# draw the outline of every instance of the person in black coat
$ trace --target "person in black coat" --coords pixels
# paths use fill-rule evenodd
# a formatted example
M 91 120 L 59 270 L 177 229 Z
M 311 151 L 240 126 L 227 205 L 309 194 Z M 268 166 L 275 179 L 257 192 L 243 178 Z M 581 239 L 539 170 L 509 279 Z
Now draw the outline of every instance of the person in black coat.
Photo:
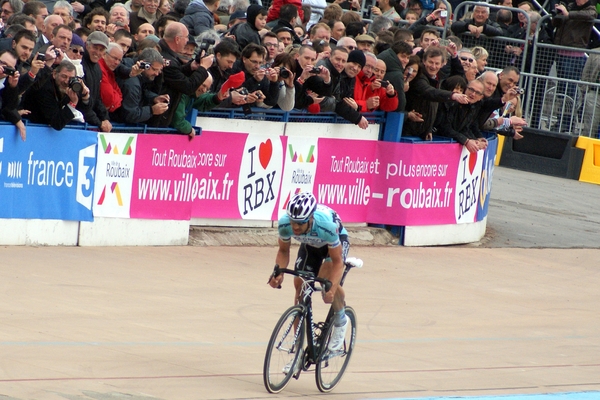
M 279 87 L 278 74 L 276 70 L 272 68 L 264 68 L 264 63 L 267 52 L 265 47 L 252 43 L 244 48 L 241 55 L 241 59 L 233 66 L 233 74 L 243 71 L 246 78 L 242 86 L 248 92 L 246 100 L 246 104 L 250 106 L 256 106 L 262 103 L 267 106 L 271 107 L 276 106 L 279 94 Z
M 90 103 L 90 90 L 82 81 L 82 90 L 79 95 L 69 87 L 69 83 L 70 79 L 76 76 L 76 70 L 74 65 L 70 61 L 64 60 L 53 70 L 52 75 L 39 90 L 27 92 L 24 97 L 22 107 L 31 112 L 27 117 L 31 122 L 49 125 L 56 130 L 61 130 L 68 124 L 74 120 L 79 111 L 84 112 L 88 110 Z
M 239 46 L 240 50 L 243 50 L 248 44 L 253 43 L 259 45 L 261 44 L 261 38 L 258 32 L 266 26 L 267 9 L 261 6 L 252 4 L 247 8 L 247 21 L 236 25 L 231 29 L 230 33 L 235 36 L 235 39 Z
M 478 80 L 472 80 L 466 87 L 465 94 L 468 100 L 468 104 L 452 103 L 446 103 L 438 108 L 438 114 L 436 120 L 439 123 L 432 129 L 436 134 L 441 136 L 448 137 L 460 143 L 466 147 L 469 152 L 473 153 L 486 148 L 488 143 L 479 130 L 479 123 L 477 118 L 482 100 L 484 96 L 484 86 L 482 82 Z
M 26 129 L 17 110 L 18 98 L 19 95 L 17 86 L 20 74 L 16 70 L 17 56 L 12 50 L 2 50 L 0 53 L 0 79 L 4 79 L 4 85 L 0 92 L 0 118 L 14 124 L 19 130 L 22 140 L 26 140 Z M 11 68 L 14 75 L 8 75 Z
M 168 101 L 170 102 L 168 111 L 160 115 L 153 116 L 148 122 L 149 125 L 161 127 L 169 127 L 173 116 L 176 110 L 182 94 L 190 96 L 194 95 L 199 86 L 206 80 L 209 74 L 207 70 L 213 63 L 214 55 L 208 55 L 201 58 L 200 63 L 195 60 L 190 61 L 184 64 L 180 59 L 178 53 L 182 52 L 188 41 L 189 32 L 185 25 L 179 22 L 173 22 L 166 27 L 164 35 L 159 44 L 165 63 L 163 70 L 163 85 L 160 95 L 168 95 Z
M 90 89 L 91 97 L 89 107 L 79 109 L 84 114 L 85 120 L 88 124 L 98 126 L 102 132 L 110 132 L 112 129 L 112 125 L 109 120 L 108 112 L 100 98 L 100 84 L 102 76 L 102 72 L 98 63 L 103 56 L 109 43 L 108 37 L 102 32 L 97 31 L 91 33 L 87 39 L 85 51 L 82 60 L 82 64 L 84 72 L 84 79 L 85 85 Z

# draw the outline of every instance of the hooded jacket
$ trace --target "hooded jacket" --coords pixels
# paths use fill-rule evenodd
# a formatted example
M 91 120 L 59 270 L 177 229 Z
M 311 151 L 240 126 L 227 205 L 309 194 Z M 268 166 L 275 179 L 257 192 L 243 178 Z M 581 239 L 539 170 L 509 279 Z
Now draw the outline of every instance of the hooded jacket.
M 235 25 L 231 30 L 231 34 L 235 35 L 236 41 L 241 51 L 250 43 L 261 44 L 261 39 L 257 29 L 256 30 L 255 23 L 256 19 L 263 7 L 258 5 L 253 4 L 248 7 L 247 12 L 247 22 Z
M 406 110 L 406 97 L 403 89 L 404 87 L 404 69 L 396 53 L 390 48 L 389 48 L 379 54 L 377 58 L 383 60 L 387 68 L 384 79 L 392 83 L 398 94 L 398 106 L 395 111 L 400 112 Z
M 190 35 L 197 36 L 207 30 L 214 28 L 214 18 L 212 12 L 207 7 L 202 0 L 193 0 L 186 9 L 184 15 L 179 22 L 183 23 L 188 29 Z

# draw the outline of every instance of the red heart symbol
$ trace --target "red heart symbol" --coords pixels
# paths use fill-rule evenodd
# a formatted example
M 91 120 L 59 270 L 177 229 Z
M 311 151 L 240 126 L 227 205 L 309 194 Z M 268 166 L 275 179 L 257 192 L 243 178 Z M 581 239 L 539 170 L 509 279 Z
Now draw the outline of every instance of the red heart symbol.
M 469 162 L 469 168 L 471 175 L 473 174 L 477 161 L 477 152 L 473 153 L 470 153 Z
M 260 144 L 259 149 L 259 159 L 263 169 L 266 169 L 270 161 L 272 154 L 273 148 L 272 143 L 270 139 L 267 139 L 267 141 L 263 143 Z

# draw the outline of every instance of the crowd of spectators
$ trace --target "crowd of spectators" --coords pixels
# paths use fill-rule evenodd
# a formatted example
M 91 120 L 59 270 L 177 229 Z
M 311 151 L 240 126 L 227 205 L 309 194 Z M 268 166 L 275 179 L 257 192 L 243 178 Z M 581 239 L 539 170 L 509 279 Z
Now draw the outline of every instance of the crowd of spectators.
M 406 112 L 403 135 L 418 136 L 426 140 L 435 135 L 450 137 L 474 152 L 487 146 L 481 130 L 495 129 L 518 139 L 526 121 L 522 118 L 517 61 L 536 34 L 541 40 L 567 47 L 552 54 L 559 76 L 577 80 L 582 74 L 596 10 L 589 0 L 576 0 L 555 5 L 550 26 L 537 26 L 542 14 L 530 2 L 501 1 L 492 13 L 488 3 L 481 3 L 459 19 L 453 18 L 450 3 L 440 0 L 435 3 L 428 0 L 379 0 L 364 11 L 357 0 L 322 1 L 274 0 L 269 8 L 242 0 L 148 0 L 71 2 L 61 0 L 53 2 L 1 0 L 0 79 L 1 118 L 14 124 L 25 141 L 26 129 L 23 119 L 61 129 L 71 123 L 88 123 L 103 132 L 111 132 L 113 123 L 145 124 L 157 127 L 170 127 L 192 137 L 197 133 L 185 117 L 193 107 L 203 112 L 216 108 L 241 108 L 248 114 L 255 107 L 306 110 L 311 113 L 334 112 L 365 130 L 369 124 L 363 113 L 380 110 Z M 489 62 L 497 49 L 486 49 L 479 39 L 498 36 L 521 40 L 525 45 L 502 47 L 512 61 L 489 70 Z M 535 68 L 547 74 L 548 62 Z M 598 68 L 586 68 L 597 76 L 589 77 L 598 81 Z M 566 86 L 567 93 L 577 90 L 575 84 Z

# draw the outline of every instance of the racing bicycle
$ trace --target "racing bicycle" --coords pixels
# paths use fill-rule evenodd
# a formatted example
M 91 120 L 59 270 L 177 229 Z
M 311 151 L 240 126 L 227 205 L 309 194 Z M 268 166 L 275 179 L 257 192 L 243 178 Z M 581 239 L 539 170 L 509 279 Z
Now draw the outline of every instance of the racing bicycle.
M 264 385 L 269 393 L 279 393 L 286 387 L 292 377 L 298 379 L 302 371 L 308 371 L 311 366 L 315 364 L 315 376 L 318 389 L 322 392 L 330 392 L 340 382 L 350 360 L 356 340 L 356 312 L 350 307 L 346 306 L 345 310 L 349 326 L 346 331 L 344 343 L 340 350 L 330 352 L 328 345 L 333 329 L 333 311 L 331 307 L 324 322 L 314 322 L 312 303 L 312 293 L 317 292 L 327 292 L 331 287 L 331 282 L 326 279 L 317 277 L 312 272 L 281 269 L 276 265 L 273 272 L 272 277 L 276 277 L 283 273 L 301 277 L 302 285 L 298 304 L 287 309 L 276 324 L 268 344 L 264 361 L 263 374 Z M 362 260 L 352 257 L 346 260 L 345 267 L 340 283 L 342 286 L 350 269 L 363 267 Z

